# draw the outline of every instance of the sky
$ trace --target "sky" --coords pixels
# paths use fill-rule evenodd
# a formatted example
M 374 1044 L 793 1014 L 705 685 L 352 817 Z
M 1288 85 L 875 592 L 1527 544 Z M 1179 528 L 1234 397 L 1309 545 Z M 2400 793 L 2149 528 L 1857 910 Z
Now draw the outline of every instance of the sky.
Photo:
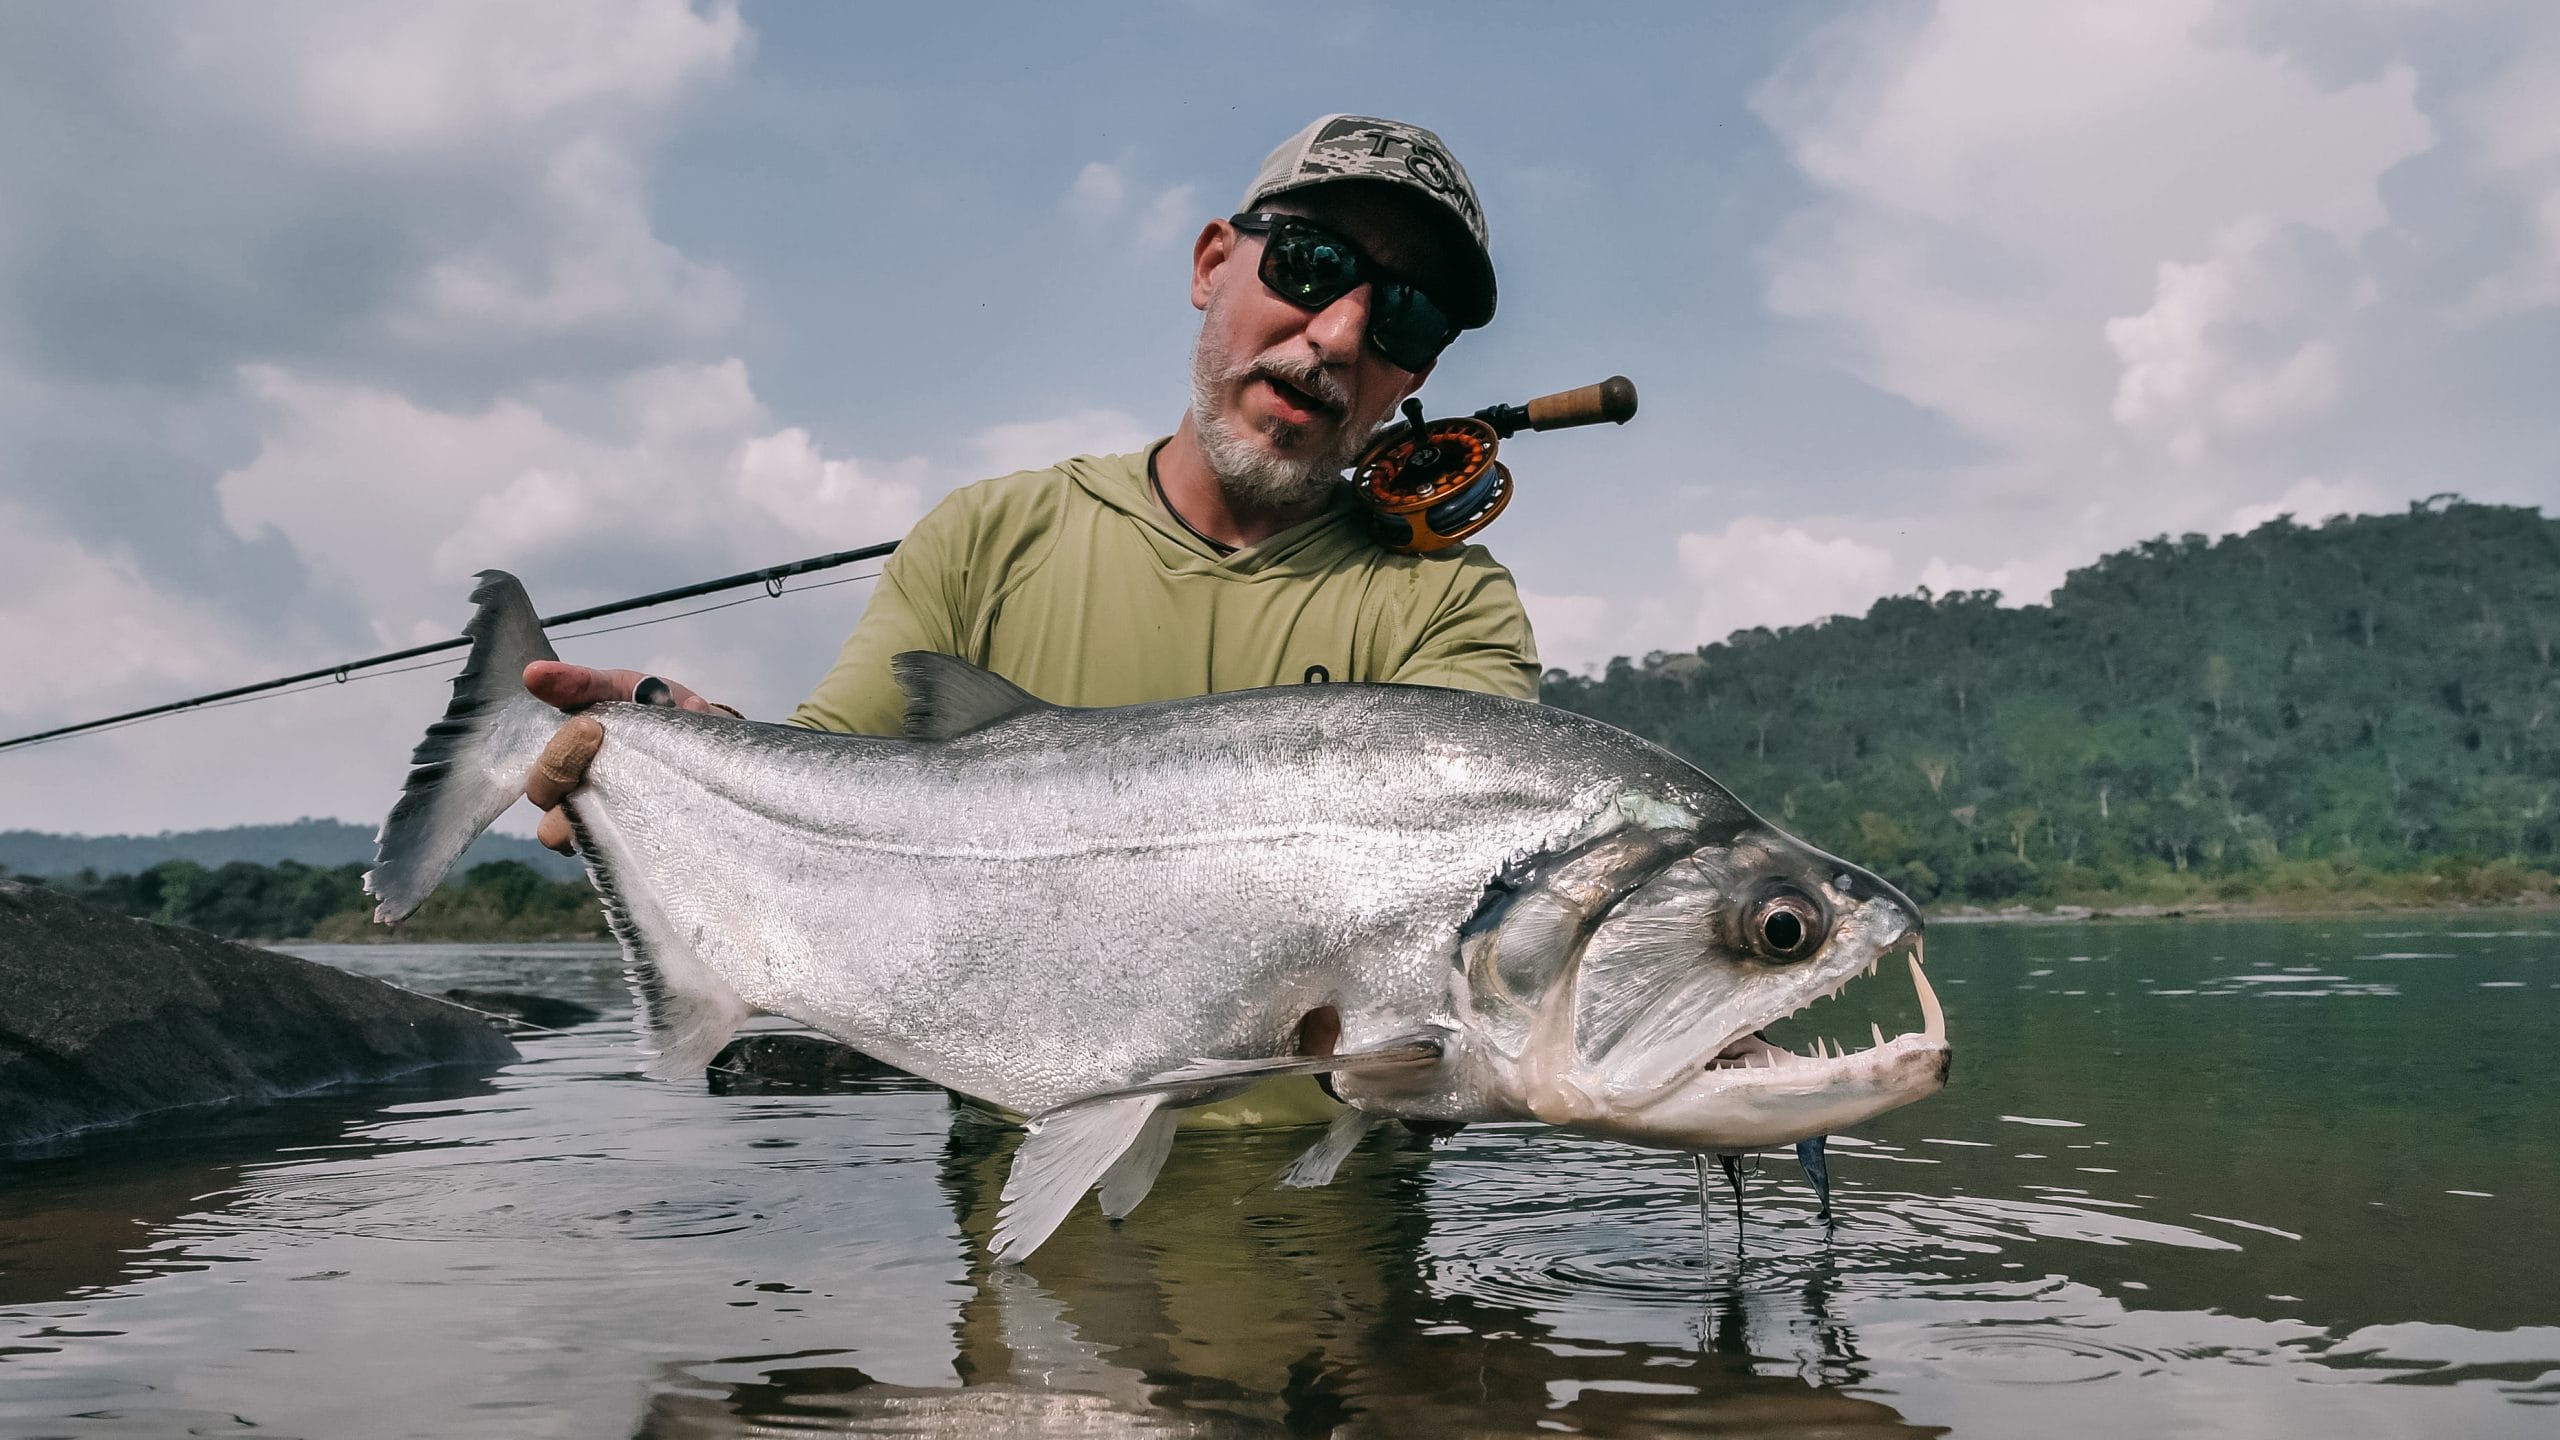
M 823 6 L 639 0 L 426 4 L 59 3 L 0 6 L 0 571 L 0 738 L 453 635 L 475 570 L 513 569 L 546 613 L 895 536 L 956 485 L 1167 434 L 1187 404 L 1189 247 L 1279 141 L 1321 112 L 1385 113 L 1440 132 L 1482 192 L 1503 292 L 1498 319 L 1452 348 L 1422 394 L 1437 415 L 1627 374 L 1643 398 L 1634 423 L 1509 441 L 1519 497 L 1484 539 L 1518 576 L 1547 663 L 1574 669 L 1842 613 L 1927 585 L 2039 602 L 2073 569 L 2143 538 L 2398 509 L 2437 492 L 2555 509 L 2560 470 L 2560 8 L 2540 0 L 2207 0 L 1383 5 L 1180 0 L 1118 5 Z M 384 812 L 451 672 L 437 667 L 0 754 L 0 828 L 127 832 Z M 850 582 L 561 646 L 565 658 L 657 670 L 766 718 L 784 714 L 824 670 L 870 589 Z

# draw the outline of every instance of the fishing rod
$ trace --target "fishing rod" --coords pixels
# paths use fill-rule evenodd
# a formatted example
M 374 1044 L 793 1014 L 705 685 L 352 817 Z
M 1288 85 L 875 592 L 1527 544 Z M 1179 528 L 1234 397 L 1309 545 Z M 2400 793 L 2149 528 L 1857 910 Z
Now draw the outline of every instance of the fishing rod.
M 465 635 L 421 645 L 278 678 L 165 703 L 125 713 L 0 740 L 1 752 L 205 706 L 233 701 L 319 680 L 345 683 L 358 672 L 466 647 L 471 641 Z M 783 595 L 782 582 L 790 577 L 885 557 L 895 550 L 899 542 L 890 541 L 695 583 L 542 618 L 544 628 L 573 624 L 761 583 L 772 597 Z
M 1406 401 L 1403 425 L 1389 428 L 1364 452 L 1351 477 L 1352 492 L 1370 512 L 1379 544 L 1404 553 L 1428 553 L 1460 543 L 1489 525 L 1505 508 L 1514 489 L 1510 469 L 1495 459 L 1498 443 L 1523 430 L 1542 431 L 1630 420 L 1638 408 L 1635 387 L 1622 375 L 1511 406 L 1499 403 L 1466 416 L 1426 421 L 1419 400 Z M 226 704 L 314 682 L 346 683 L 356 673 L 463 648 L 470 640 L 461 636 L 0 741 L 4 752 L 207 706 Z M 784 578 L 889 556 L 900 542 L 890 541 L 714 579 L 542 618 L 546 630 L 755 584 L 779 598 Z

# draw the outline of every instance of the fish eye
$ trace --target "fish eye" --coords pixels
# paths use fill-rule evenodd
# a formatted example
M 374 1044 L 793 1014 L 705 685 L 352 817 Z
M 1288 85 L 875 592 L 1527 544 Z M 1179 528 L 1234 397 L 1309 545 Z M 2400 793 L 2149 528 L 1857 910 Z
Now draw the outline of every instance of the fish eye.
M 1758 901 L 1749 919 L 1749 939 L 1767 958 L 1788 962 L 1805 958 L 1818 949 L 1825 935 L 1822 911 L 1809 898 L 1791 891 L 1783 891 Z

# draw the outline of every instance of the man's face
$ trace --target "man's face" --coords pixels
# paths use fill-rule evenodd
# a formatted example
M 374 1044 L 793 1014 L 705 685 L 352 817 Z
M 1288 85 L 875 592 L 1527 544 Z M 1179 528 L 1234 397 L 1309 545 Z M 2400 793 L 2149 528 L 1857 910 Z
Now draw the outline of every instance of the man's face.
M 1206 312 L 1193 360 L 1193 417 L 1211 466 L 1234 499 L 1283 510 L 1321 499 L 1395 409 L 1428 375 L 1401 369 L 1365 343 L 1373 290 L 1365 283 L 1314 312 L 1301 308 L 1264 287 L 1257 274 L 1265 241 L 1220 221 L 1208 226 L 1195 249 L 1193 303 Z M 1381 266 L 1431 287 L 1448 265 L 1422 200 L 1391 188 L 1339 183 L 1276 197 L 1259 208 L 1305 217 L 1350 240 Z

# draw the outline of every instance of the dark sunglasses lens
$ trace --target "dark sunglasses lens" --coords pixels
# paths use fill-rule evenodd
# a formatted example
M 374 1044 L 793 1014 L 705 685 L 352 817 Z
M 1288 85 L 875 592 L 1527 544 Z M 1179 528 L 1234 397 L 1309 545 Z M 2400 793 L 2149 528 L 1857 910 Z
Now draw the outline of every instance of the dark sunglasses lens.
M 1322 306 L 1358 285 L 1363 267 L 1357 252 L 1332 237 L 1296 227 L 1275 227 L 1266 245 L 1261 278 L 1274 289 L 1300 306 Z
M 1275 220 L 1269 228 L 1259 272 L 1262 282 L 1293 303 L 1312 310 L 1326 306 L 1371 278 L 1369 263 L 1352 244 L 1313 227 Z M 1378 281 L 1367 336 L 1372 349 L 1401 368 L 1417 372 L 1429 367 L 1458 333 L 1458 327 L 1421 291 L 1403 281 Z
M 1400 282 L 1381 286 L 1368 330 L 1369 342 L 1382 356 L 1405 370 L 1418 372 L 1429 367 L 1459 331 L 1441 309 L 1418 289 Z

